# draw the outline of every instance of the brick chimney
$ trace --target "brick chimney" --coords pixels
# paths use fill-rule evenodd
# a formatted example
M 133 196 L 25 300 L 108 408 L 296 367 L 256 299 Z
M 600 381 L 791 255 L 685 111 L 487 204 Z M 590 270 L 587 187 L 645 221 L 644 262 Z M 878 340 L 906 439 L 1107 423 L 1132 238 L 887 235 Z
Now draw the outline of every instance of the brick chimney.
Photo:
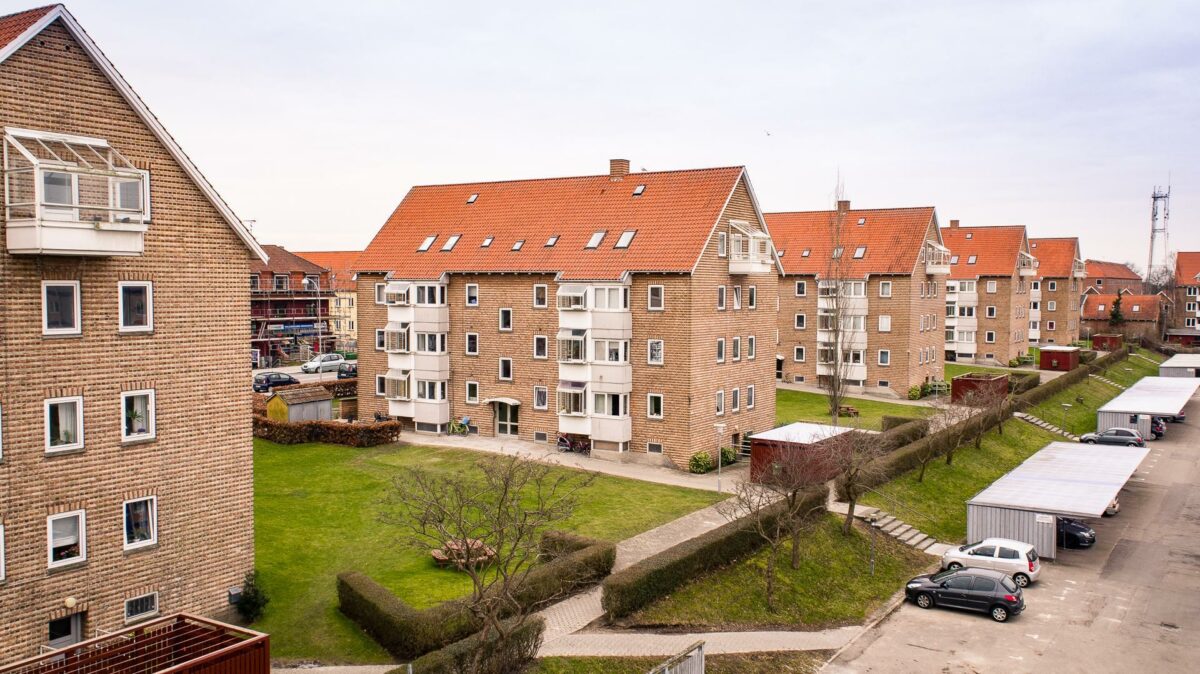
M 953 219 L 949 221 L 949 227 L 952 228 L 958 228 L 960 224 L 960 221 L 956 219 Z
M 839 213 L 848 213 L 851 209 L 850 204 L 850 200 L 839 200 L 837 203 L 837 209 Z
M 630 170 L 630 161 L 627 159 L 610 159 L 610 180 L 615 181 L 619 181 L 629 174 Z

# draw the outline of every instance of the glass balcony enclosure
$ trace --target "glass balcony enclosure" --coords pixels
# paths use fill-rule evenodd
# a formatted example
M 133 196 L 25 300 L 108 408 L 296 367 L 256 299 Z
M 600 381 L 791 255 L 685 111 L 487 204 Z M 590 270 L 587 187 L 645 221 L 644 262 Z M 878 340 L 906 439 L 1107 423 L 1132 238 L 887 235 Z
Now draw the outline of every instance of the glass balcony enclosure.
M 143 237 L 150 221 L 149 173 L 137 167 L 103 139 L 5 127 L 3 142 L 3 162 L 8 251 L 16 254 L 86 255 L 90 256 L 139 255 L 143 252 Z
M 767 233 L 751 229 L 748 224 L 730 221 L 732 231 L 730 236 L 728 256 L 731 274 L 758 274 L 771 272 L 773 267 L 773 245 L 770 237 Z

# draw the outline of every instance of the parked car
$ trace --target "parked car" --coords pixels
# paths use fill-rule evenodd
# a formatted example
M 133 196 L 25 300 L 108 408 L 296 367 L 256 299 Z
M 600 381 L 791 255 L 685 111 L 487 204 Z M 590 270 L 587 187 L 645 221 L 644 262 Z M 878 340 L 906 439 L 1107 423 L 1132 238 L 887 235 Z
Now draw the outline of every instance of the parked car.
M 318 354 L 307 362 L 301 365 L 301 372 L 306 373 L 312 373 L 330 371 L 337 371 L 344 362 L 345 364 L 345 358 L 340 354 Z
M 1085 443 L 1092 444 L 1104 444 L 1145 447 L 1145 441 L 1140 432 L 1134 429 L 1120 428 L 1111 428 L 1099 433 L 1089 433 L 1081 436 L 1080 440 Z
M 339 367 L 337 377 L 339 379 L 346 379 L 357 378 L 357 364 L 355 363 L 343 362 Z
M 1096 531 L 1079 520 L 1060 516 L 1057 520 L 1057 545 L 1066 548 L 1088 548 L 1094 546 L 1096 539 Z
M 941 564 L 942 569 L 980 568 L 1000 571 L 1010 576 L 1018 586 L 1024 588 L 1040 577 L 1041 565 L 1034 545 L 1010 539 L 998 538 L 989 538 L 979 542 L 949 549 L 943 554 Z
M 963 568 L 942 571 L 935 574 L 918 576 L 907 582 L 905 589 L 905 597 L 925 609 L 941 606 L 977 611 L 987 613 L 997 622 L 1004 622 L 1026 609 L 1022 591 L 1011 578 L 1002 572 L 988 569 Z
M 1164 436 L 1166 432 L 1166 421 L 1161 417 L 1153 417 L 1151 421 L 1151 428 L 1153 439 L 1158 440 Z
M 253 382 L 253 392 L 268 393 L 275 387 L 300 383 L 297 379 L 288 374 L 279 372 L 265 372 L 254 375 Z
M 1114 498 L 1104 513 L 1104 516 L 1114 516 L 1119 513 L 1120 507 L 1119 496 L 1118 498 Z
M 1165 417 L 1169 422 L 1176 423 L 1181 423 L 1186 422 L 1186 413 L 1183 411 L 1178 412 L 1180 413 L 1171 416 Z

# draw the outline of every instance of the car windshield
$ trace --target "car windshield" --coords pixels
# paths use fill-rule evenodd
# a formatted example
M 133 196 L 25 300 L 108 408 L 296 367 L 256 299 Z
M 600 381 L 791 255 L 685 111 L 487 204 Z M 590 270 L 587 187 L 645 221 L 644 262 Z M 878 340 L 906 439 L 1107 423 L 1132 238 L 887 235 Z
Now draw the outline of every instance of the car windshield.
M 258 374 L 254 376 L 254 381 L 260 383 L 266 381 L 268 375 L 264 374 Z
M 1032 562 L 1036 562 L 1038 559 L 1038 555 L 1034 549 L 1030 549 L 1026 554 L 1028 561 Z
M 933 574 L 929 579 L 934 582 L 939 582 L 952 575 L 957 571 L 954 570 L 946 570 Z
M 1004 588 L 1011 593 L 1015 593 L 1017 590 L 1017 588 L 1013 581 L 1007 576 L 1005 576 L 1000 581 Z
M 959 547 L 958 550 L 962 551 L 975 546 L 979 545 L 983 541 L 979 541 L 967 544 Z

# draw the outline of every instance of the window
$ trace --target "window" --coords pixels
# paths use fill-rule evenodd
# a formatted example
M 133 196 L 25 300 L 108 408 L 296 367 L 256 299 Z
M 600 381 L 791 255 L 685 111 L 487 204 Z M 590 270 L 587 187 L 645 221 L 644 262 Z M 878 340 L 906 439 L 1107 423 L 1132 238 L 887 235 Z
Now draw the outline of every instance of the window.
M 757 297 L 756 286 L 752 285 L 748 287 L 747 303 L 748 309 L 756 309 L 757 301 Z
M 437 235 L 431 235 L 426 237 L 422 243 L 418 248 L 418 252 L 428 251 L 435 241 L 436 241 Z
M 1046 283 L 1048 284 L 1047 289 L 1049 291 L 1057 291 L 1057 281 L 1051 280 Z
M 833 250 L 831 255 L 832 259 L 840 259 L 844 251 L 844 247 L 840 246 L 836 246 Z
M 558 415 L 583 416 L 587 414 L 585 399 L 586 384 L 581 382 L 566 382 L 560 381 L 557 395 Z
M 124 549 L 127 550 L 151 546 L 157 543 L 156 514 L 156 497 L 152 496 L 123 502 Z
M 416 349 L 417 353 L 438 354 L 446 352 L 446 333 L 416 333 Z
M 721 363 L 725 362 L 725 338 L 718 338 L 716 341 L 716 362 Z
M 485 237 L 481 244 L 481 248 L 489 248 L 492 244 L 494 240 L 494 237 L 489 235 Z
M 501 308 L 499 311 L 499 331 L 513 331 L 512 318 L 512 308 Z
M 479 289 L 478 284 L 467 284 L 465 287 L 465 305 L 469 307 L 475 307 L 479 306 Z
M 809 257 L 811 253 L 811 249 L 807 248 L 806 248 L 802 250 L 801 256 L 805 258 Z
M 559 235 L 554 235 L 549 237 L 544 245 L 546 247 L 552 247 L 556 244 L 559 239 Z
M 536 359 L 546 359 L 548 356 L 548 340 L 546 336 L 542 335 L 535 335 L 533 341 L 533 357 Z
M 252 291 L 256 291 L 260 290 L 260 276 L 257 274 L 252 274 L 249 279 L 250 281 L 250 288 Z
M 958 317 L 974 317 L 975 313 L 976 307 L 972 306 L 958 306 Z
M 133 441 L 155 438 L 155 393 L 153 389 L 130 391 L 121 393 L 122 410 L 123 414 L 122 441 Z
M 636 230 L 627 230 L 622 233 L 618 240 L 614 245 L 614 249 L 624 249 L 629 247 L 636 233 Z
M 627 355 L 628 347 L 628 343 L 620 340 L 594 340 L 594 346 L 593 355 L 596 362 L 612 362 L 623 363 L 628 361 Z
M 1046 329 L 1049 331 L 1054 331 L 1056 328 L 1056 322 L 1054 321 L 1046 321 Z
M 476 381 L 465 381 L 465 402 L 471 404 L 477 404 L 479 401 L 479 383 Z
M 384 396 L 386 392 L 386 379 L 385 375 L 376 375 L 376 396 Z
M 124 605 L 124 620 L 126 624 L 134 622 L 158 615 L 159 611 L 158 606 L 158 592 L 148 594 L 125 600 Z
M 866 250 L 866 246 L 860 246 L 855 249 L 853 256 L 854 259 L 862 259 L 865 255 Z
M 624 394 L 603 393 L 599 393 L 594 396 L 594 406 L 593 413 L 598 415 L 611 416 L 624 416 L 628 414 L 628 396 Z
M 466 355 L 479 355 L 479 337 L 478 333 L 468 332 L 465 336 L 465 351 Z
M 878 350 L 878 366 L 890 366 L 890 350 Z
M 661 454 L 663 451 L 663 446 L 661 443 L 651 442 L 647 442 L 647 453 L 656 453 Z
M 793 358 L 794 362 L 805 362 L 806 351 L 804 346 L 795 346 L 794 349 L 794 356 Z
M 653 365 L 660 365 L 664 364 L 664 341 L 660 339 L 651 339 L 647 341 L 647 363 Z
M 635 187 L 632 196 L 636 197 L 641 196 L 644 192 L 646 187 L 644 184 L 640 184 Z
M 727 257 L 728 251 L 728 237 L 726 232 L 718 232 L 717 256 L 721 258 Z
M 732 412 L 738 412 L 740 409 L 740 388 L 734 387 L 731 392 L 731 408 Z
M 285 291 L 290 289 L 290 278 L 288 274 L 277 274 L 279 273 L 273 275 L 273 288 L 277 291 Z
M 724 390 L 718 390 L 716 393 L 716 415 L 720 416 L 724 415 L 725 409 L 725 394 Z
M 806 315 L 802 313 L 797 313 L 794 317 L 794 327 L 798 330 L 802 330 L 806 328 Z
M 756 356 L 756 338 L 753 334 L 747 337 L 747 352 L 746 356 L 748 360 L 753 360 Z
M 1139 304 L 1136 304 L 1132 305 L 1132 312 L 1135 313 L 1139 313 L 1140 311 L 1140 306 Z
M 880 315 L 878 318 L 878 332 L 891 332 L 891 319 L 890 315 Z
M 499 358 L 498 377 L 501 380 L 512 380 L 513 376 L 513 366 L 511 358 Z
M 77 396 L 51 399 L 45 400 L 45 436 L 46 452 L 53 452 L 80 449 L 84 446 L 83 431 L 83 398 Z
M 533 287 L 533 308 L 546 308 L 548 305 L 548 298 L 547 285 L 543 284 L 535 284 Z
M 651 311 L 663 311 L 665 307 L 664 286 L 658 285 L 650 285 L 647 291 L 647 309 Z
M 854 297 L 859 298 L 867 296 L 865 292 L 866 285 L 865 281 L 846 281 L 841 283 L 841 295 L 844 297 Z
M 54 568 L 68 565 L 86 560 L 86 514 L 82 509 L 50 516 L 47 520 L 48 568 Z
M 119 332 L 148 332 L 153 330 L 152 296 L 152 284 L 148 282 L 140 282 L 127 281 L 118 283 L 119 291 Z
M 594 308 L 598 309 L 617 310 L 623 310 L 628 309 L 628 288 L 612 286 L 614 287 L 597 287 L 593 289 L 593 300 Z
M 740 361 L 741 357 L 741 340 L 740 336 L 735 336 L 732 341 L 732 352 L 731 356 L 733 361 Z
M 746 389 L 746 409 L 753 409 L 755 405 L 755 385 L 748 385 Z
M 446 399 L 447 382 L 439 381 L 417 380 L 417 400 L 441 401 Z
M 386 283 L 377 283 L 374 285 L 375 297 L 375 304 L 386 304 Z
M 717 287 L 717 310 L 726 310 L 726 287 L 723 285 Z
M 997 290 L 997 281 L 993 280 L 988 280 L 986 286 L 986 293 L 995 293 Z
M 598 231 L 593 233 L 585 247 L 589 249 L 594 249 L 598 247 L 605 237 L 607 231 Z
M 524 244 L 525 240 L 518 240 L 514 242 L 514 243 L 511 249 L 513 251 L 520 251 Z
M 647 417 L 653 419 L 663 419 L 663 395 L 658 393 L 651 393 L 647 395 Z
M 795 281 L 795 296 L 806 296 L 806 281 Z
M 1047 311 L 1056 311 L 1056 304 L 1057 304 L 1055 300 L 1049 300 L 1046 304 Z
M 1185 290 L 1186 296 L 1193 297 L 1200 295 L 1200 286 L 1187 286 Z
M 986 318 L 995 318 L 997 314 L 997 308 L 994 306 L 986 306 Z
M 892 295 L 892 281 L 881 281 L 879 285 L 879 296 L 881 297 L 890 298 Z
M 468 198 L 466 202 L 467 204 L 471 204 L 475 203 L 479 195 L 478 193 L 472 193 Z
M 996 333 L 993 331 L 985 331 L 985 343 L 995 343 L 996 339 Z
M 544 410 L 548 409 L 548 388 L 545 386 L 533 386 L 534 400 L 534 409 L 540 410 Z
M 42 281 L 43 301 L 43 335 L 80 335 L 81 331 L 80 281 Z
M 733 308 L 736 310 L 740 310 L 742 307 L 742 290 L 741 286 L 734 285 L 733 290 Z

